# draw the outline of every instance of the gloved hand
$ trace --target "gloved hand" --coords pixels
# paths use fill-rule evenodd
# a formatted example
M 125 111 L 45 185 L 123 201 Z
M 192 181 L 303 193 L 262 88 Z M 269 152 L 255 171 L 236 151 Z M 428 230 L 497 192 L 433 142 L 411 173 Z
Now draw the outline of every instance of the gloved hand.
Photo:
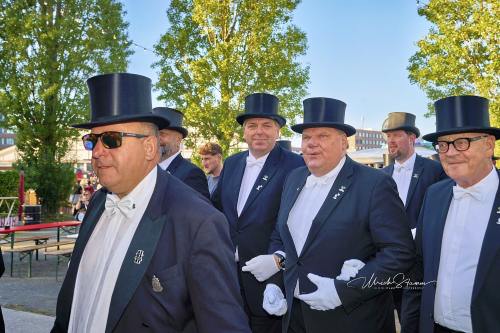
M 283 316 L 287 311 L 287 303 L 281 290 L 277 285 L 273 284 L 267 284 L 264 292 L 263 303 L 263 307 L 266 312 L 272 315 Z
M 261 282 L 266 280 L 279 271 L 279 267 L 277 265 L 273 254 L 268 255 L 261 255 L 257 256 L 250 260 L 245 263 L 247 265 L 242 267 L 242 271 L 252 273 L 257 280 Z
M 341 269 L 341 274 L 336 277 L 337 280 L 348 281 L 352 278 L 353 278 L 358 274 L 359 270 L 363 268 L 365 265 L 362 261 L 355 259 L 352 259 L 345 261 L 342 268 Z
M 318 288 L 316 291 L 308 294 L 302 294 L 296 297 L 298 298 L 306 303 L 314 310 L 318 310 L 323 311 L 330 310 L 334 309 L 342 304 L 336 290 L 334 279 L 330 278 L 323 277 L 310 273 L 307 276 L 311 282 L 313 282 Z

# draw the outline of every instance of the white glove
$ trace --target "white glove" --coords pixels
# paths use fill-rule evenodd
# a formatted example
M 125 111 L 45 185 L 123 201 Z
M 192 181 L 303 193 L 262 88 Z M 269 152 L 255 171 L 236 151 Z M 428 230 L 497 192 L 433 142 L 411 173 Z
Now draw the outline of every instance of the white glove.
M 266 312 L 272 315 L 279 316 L 283 316 L 287 311 L 287 303 L 281 290 L 277 285 L 273 284 L 267 284 L 263 295 L 263 307 Z
M 268 255 L 261 255 L 257 256 L 250 260 L 245 263 L 247 265 L 242 267 L 242 272 L 248 272 L 252 273 L 257 280 L 261 282 L 266 280 L 279 271 L 279 267 L 277 265 L 273 254 Z
M 296 297 L 298 298 L 306 303 L 314 310 L 326 311 L 327 310 L 332 310 L 341 305 L 342 304 L 339 297 L 335 286 L 334 279 L 322 277 L 311 273 L 310 272 L 307 276 L 311 282 L 313 282 L 318 288 L 316 291 L 308 294 L 302 294 Z
M 341 270 L 341 274 L 336 277 L 337 280 L 348 281 L 352 278 L 353 278 L 358 274 L 359 270 L 363 268 L 365 265 L 362 261 L 355 259 L 351 259 L 346 261 L 345 261 Z

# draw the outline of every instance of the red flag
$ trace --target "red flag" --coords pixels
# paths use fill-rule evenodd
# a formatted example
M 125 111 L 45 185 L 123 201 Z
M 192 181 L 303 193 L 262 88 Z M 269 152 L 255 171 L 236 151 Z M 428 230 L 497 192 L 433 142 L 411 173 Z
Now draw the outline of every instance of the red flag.
M 19 180 L 18 197 L 19 201 L 18 214 L 18 222 L 19 224 L 22 218 L 23 205 L 25 201 L 25 197 L 24 178 L 24 172 L 25 171 L 21 170 L 19 176 Z

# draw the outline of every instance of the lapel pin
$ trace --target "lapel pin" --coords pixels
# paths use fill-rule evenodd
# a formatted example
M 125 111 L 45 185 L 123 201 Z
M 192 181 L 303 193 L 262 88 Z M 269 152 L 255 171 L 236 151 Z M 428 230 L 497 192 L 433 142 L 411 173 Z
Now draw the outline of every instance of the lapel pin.
M 333 198 L 334 200 L 338 199 L 336 198 L 341 194 L 338 193 L 334 195 Z
M 498 207 L 497 210 L 497 214 L 500 214 L 500 207 Z
M 138 250 L 135 255 L 134 258 L 134 263 L 137 264 L 141 264 L 142 260 L 143 260 L 144 252 L 143 250 Z
M 416 179 L 420 176 L 418 174 L 414 174 L 413 177 L 414 178 Z
M 152 283 L 152 287 L 154 292 L 161 292 L 163 291 L 163 287 L 160 282 L 158 278 L 154 275 L 153 274 Z
M 269 178 L 268 175 L 264 175 L 262 179 L 262 180 L 267 181 L 268 181 Z
M 263 185 L 258 185 L 256 188 L 257 191 L 260 191 L 262 189 Z
M 500 218 L 499 218 L 496 223 L 497 224 L 499 224 L 500 226 Z
M 346 188 L 345 186 L 341 186 L 339 190 L 340 192 L 344 192 Z

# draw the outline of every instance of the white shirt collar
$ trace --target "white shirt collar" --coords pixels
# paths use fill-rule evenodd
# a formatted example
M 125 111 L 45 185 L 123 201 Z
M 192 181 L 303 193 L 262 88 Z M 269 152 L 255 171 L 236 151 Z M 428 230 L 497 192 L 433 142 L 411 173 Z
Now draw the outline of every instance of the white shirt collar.
M 165 161 L 160 162 L 159 165 L 163 170 L 166 170 L 174 159 L 181 153 L 180 149 L 178 152 L 164 160 Z
M 416 159 L 416 152 L 414 152 L 409 159 L 402 163 L 400 163 L 397 161 L 395 161 L 395 164 L 394 169 L 401 168 L 408 170 L 413 170 Z
M 306 181 L 306 185 L 304 186 L 308 187 L 312 186 L 315 184 L 328 184 L 330 180 L 335 179 L 344 165 L 346 160 L 346 156 L 344 156 L 334 168 L 324 175 L 319 177 L 312 174 L 309 175 Z
M 494 167 L 491 168 L 493 169 L 489 172 L 487 176 L 486 176 L 477 183 L 471 186 L 466 188 L 466 190 L 470 190 L 478 192 L 487 194 L 488 193 L 495 193 L 497 192 L 498 184 L 498 176 L 497 169 Z M 460 185 L 456 184 L 457 187 L 463 189 Z
M 262 156 L 258 158 L 254 157 L 250 150 L 248 152 L 249 154 L 247 160 L 250 161 L 263 161 L 264 164 L 266 160 L 267 160 L 268 155 L 269 157 L 270 152 L 269 152 L 263 156 Z

